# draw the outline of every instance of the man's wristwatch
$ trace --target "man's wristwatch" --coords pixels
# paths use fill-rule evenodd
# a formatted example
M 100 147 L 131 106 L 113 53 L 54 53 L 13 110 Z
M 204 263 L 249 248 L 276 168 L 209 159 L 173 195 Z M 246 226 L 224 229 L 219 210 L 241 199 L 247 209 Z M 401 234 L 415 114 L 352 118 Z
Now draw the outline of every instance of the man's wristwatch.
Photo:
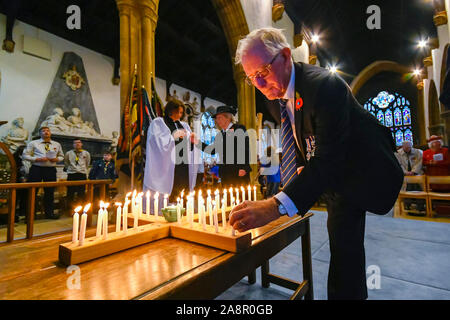
M 280 201 L 275 197 L 274 198 L 278 205 L 278 211 L 280 215 L 287 215 L 287 213 L 288 213 L 286 209 Z

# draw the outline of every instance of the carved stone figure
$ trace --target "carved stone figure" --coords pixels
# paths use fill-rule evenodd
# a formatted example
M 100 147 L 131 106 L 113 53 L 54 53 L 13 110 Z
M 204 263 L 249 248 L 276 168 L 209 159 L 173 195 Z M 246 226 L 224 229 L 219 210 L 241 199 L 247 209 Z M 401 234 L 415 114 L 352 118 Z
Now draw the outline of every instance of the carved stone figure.
M 117 131 L 113 131 L 112 134 L 111 153 L 115 153 L 117 152 L 118 138 L 119 135 Z
M 27 130 L 23 128 L 24 122 L 24 118 L 20 117 L 13 120 L 10 128 L 6 136 L 2 137 L 2 141 L 6 144 L 13 154 L 20 146 L 26 145 L 26 141 L 28 138 L 28 134 L 29 134 Z
M 71 123 L 64 118 L 63 114 L 64 114 L 62 109 L 60 108 L 55 108 L 53 111 L 54 113 L 46 118 L 42 123 L 41 126 L 45 126 L 49 127 L 52 133 L 58 133 L 67 134 L 71 129 Z

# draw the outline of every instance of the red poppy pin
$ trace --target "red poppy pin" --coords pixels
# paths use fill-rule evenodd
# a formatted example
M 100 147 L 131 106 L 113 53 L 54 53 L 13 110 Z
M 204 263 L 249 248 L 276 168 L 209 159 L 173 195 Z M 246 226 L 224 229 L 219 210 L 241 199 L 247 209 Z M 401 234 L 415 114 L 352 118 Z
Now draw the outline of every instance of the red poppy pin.
M 296 92 L 296 96 L 295 107 L 296 111 L 298 111 L 302 108 L 303 104 L 303 100 L 298 92 Z

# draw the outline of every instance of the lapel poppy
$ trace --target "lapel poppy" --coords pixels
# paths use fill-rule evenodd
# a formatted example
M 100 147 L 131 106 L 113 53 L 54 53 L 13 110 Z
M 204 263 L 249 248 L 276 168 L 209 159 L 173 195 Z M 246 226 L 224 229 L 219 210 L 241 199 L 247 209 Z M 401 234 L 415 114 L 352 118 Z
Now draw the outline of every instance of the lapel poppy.
M 296 93 L 295 110 L 298 111 L 302 108 L 303 104 L 303 100 L 298 92 L 296 92 Z

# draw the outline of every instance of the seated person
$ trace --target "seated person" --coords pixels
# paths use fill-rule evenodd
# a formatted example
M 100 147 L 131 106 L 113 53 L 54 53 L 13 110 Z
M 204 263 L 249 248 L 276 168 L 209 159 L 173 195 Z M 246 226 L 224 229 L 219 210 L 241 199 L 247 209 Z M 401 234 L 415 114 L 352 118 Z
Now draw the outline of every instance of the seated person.
M 423 152 L 423 164 L 425 167 L 425 174 L 431 176 L 448 176 L 450 171 L 450 159 L 448 151 L 448 148 L 442 147 L 443 143 L 441 136 L 432 135 L 428 141 L 429 148 Z M 433 191 L 442 192 L 450 192 L 450 185 L 436 184 L 431 184 L 430 186 Z

